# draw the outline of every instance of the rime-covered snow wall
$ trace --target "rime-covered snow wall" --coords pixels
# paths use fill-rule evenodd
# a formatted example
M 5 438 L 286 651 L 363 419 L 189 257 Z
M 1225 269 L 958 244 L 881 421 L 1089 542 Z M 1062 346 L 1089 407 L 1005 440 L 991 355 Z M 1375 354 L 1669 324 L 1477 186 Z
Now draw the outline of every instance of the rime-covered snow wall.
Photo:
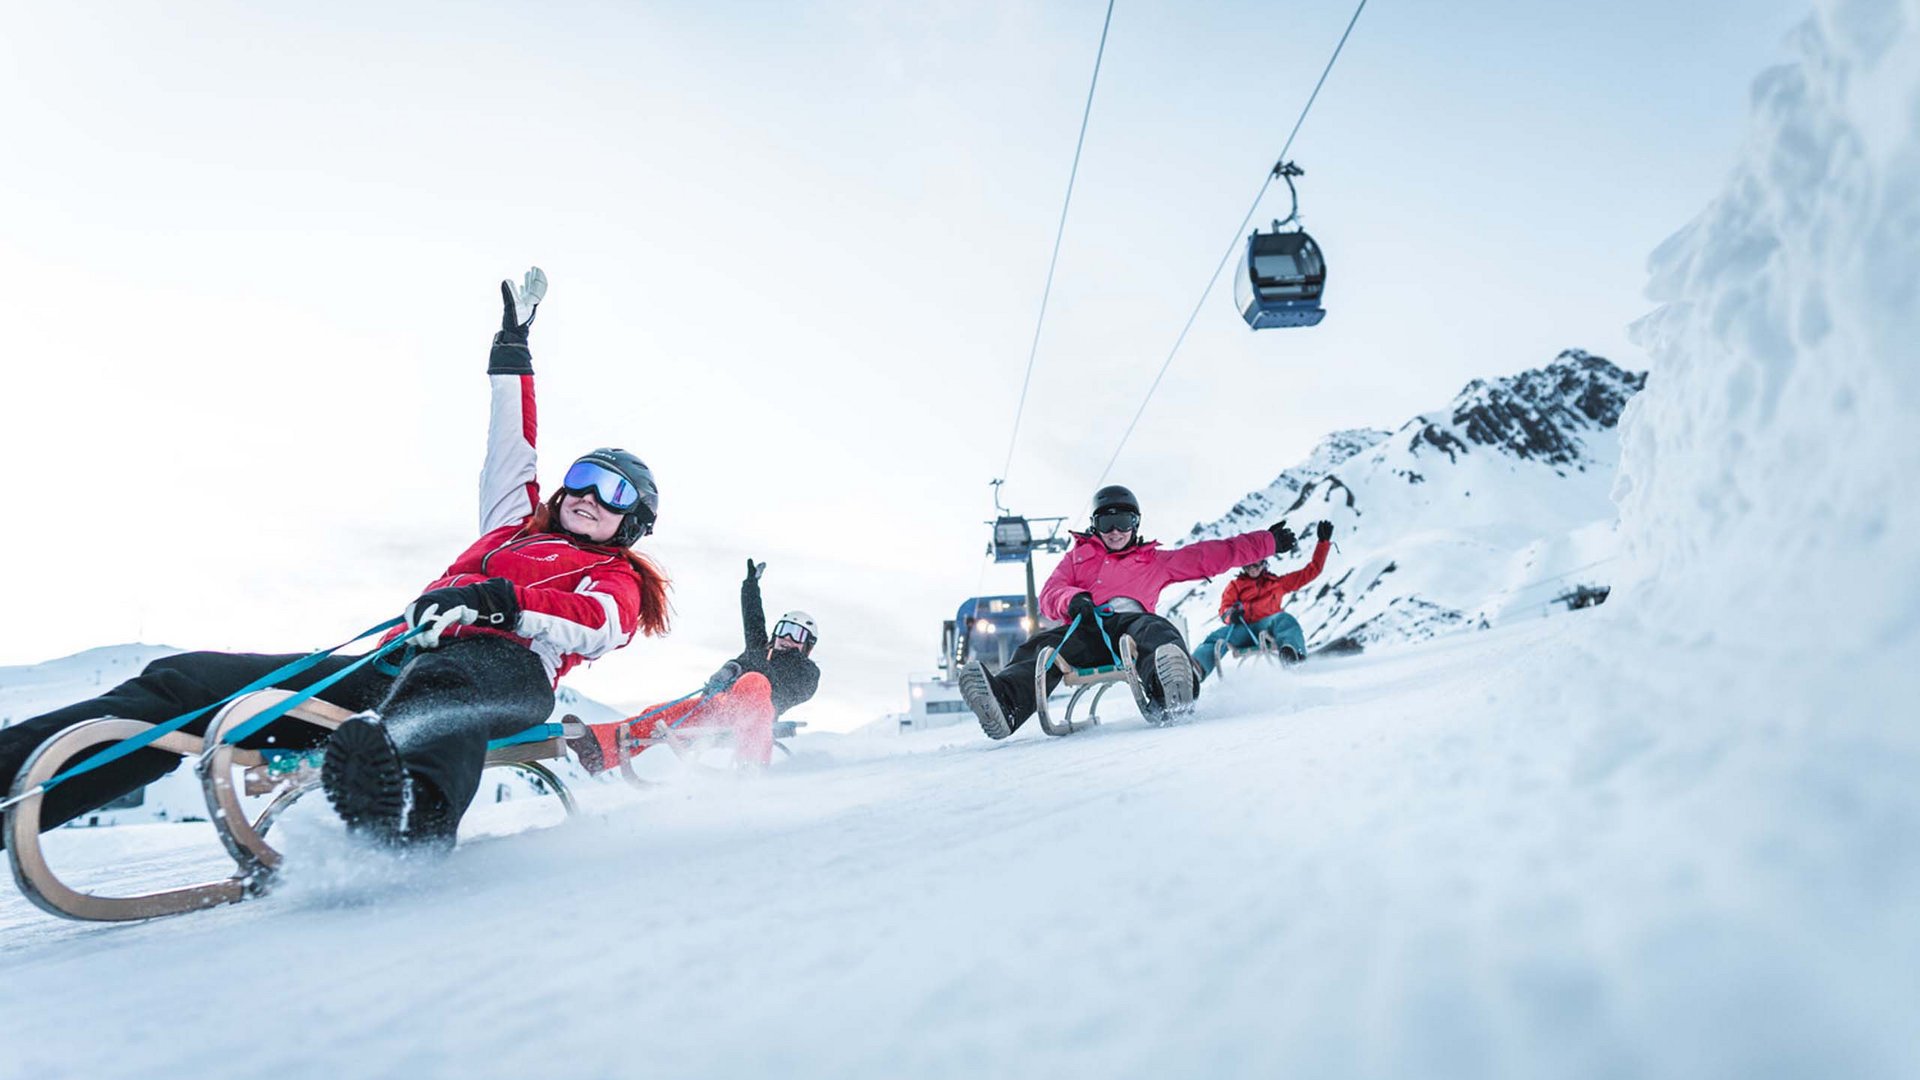
M 1707 645 L 1740 663 L 1743 686 L 1792 709 L 1840 698 L 1880 714 L 1920 689 L 1920 664 L 1911 663 L 1920 615 L 1920 0 L 1829 0 L 1795 35 L 1800 61 L 1766 71 L 1754 84 L 1754 126 L 1724 193 L 1652 255 L 1650 295 L 1662 305 L 1634 328 L 1653 360 L 1648 384 L 1622 419 L 1622 463 L 1615 493 L 1629 565 L 1617 584 L 1615 615 L 1630 613 L 1638 631 L 1664 645 Z
M 1766 71 L 1754 84 L 1753 127 L 1722 195 L 1652 255 L 1650 292 L 1660 306 L 1634 328 L 1650 355 L 1648 382 L 1623 414 L 1616 498 L 1625 566 L 1575 654 L 1554 659 L 1529 704 L 1537 717 L 1563 708 L 1575 760 L 1569 780 L 1618 801 L 1642 827 L 1578 829 L 1597 910 L 1631 911 L 1613 947 L 1635 961 L 1636 1046 L 1657 1047 L 1661 1075 L 1916 1076 L 1920 1054 L 1910 1023 L 1920 1005 L 1920 929 L 1911 916 L 1920 900 L 1920 733 L 1913 719 L 1920 676 L 1920 202 L 1920 0 L 1826 0 L 1794 36 L 1798 61 Z

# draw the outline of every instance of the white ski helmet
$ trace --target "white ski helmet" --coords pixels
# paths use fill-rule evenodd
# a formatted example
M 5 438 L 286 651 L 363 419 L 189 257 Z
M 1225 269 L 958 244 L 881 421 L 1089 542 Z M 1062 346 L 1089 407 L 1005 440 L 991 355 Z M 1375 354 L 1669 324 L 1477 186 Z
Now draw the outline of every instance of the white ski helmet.
M 817 622 L 807 612 L 795 610 L 787 612 L 778 619 L 773 627 L 772 638 L 776 640 L 785 637 L 800 643 L 803 655 L 809 654 L 818 640 Z

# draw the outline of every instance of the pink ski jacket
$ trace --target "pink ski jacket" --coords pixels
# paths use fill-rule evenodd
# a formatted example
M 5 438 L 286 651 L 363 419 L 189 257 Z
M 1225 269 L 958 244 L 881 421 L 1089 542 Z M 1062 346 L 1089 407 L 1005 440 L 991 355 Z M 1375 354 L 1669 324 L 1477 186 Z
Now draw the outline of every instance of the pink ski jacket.
M 1096 535 L 1074 534 L 1076 542 L 1048 579 L 1038 598 L 1042 616 L 1064 623 L 1070 600 L 1080 592 L 1090 592 L 1096 604 L 1104 604 L 1119 596 L 1138 601 L 1148 613 L 1154 613 L 1160 593 L 1170 584 L 1210 577 L 1239 566 L 1261 561 L 1275 554 L 1276 544 L 1273 534 L 1263 529 L 1224 539 L 1204 541 L 1165 551 L 1153 540 L 1110 553 Z

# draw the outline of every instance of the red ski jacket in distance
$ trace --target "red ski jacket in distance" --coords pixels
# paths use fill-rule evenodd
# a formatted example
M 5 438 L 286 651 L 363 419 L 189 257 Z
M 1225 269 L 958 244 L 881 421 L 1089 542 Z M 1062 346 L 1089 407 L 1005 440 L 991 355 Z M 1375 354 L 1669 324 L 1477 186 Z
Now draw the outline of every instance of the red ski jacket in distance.
M 1324 568 L 1330 546 L 1330 541 L 1319 541 L 1307 566 L 1297 571 L 1283 575 L 1266 574 L 1256 578 L 1242 574 L 1229 583 L 1221 598 L 1220 613 L 1223 618 L 1235 602 L 1241 604 L 1245 620 L 1249 623 L 1257 622 L 1282 611 L 1284 603 L 1289 595 L 1318 577 Z
M 1234 567 L 1260 561 L 1275 553 L 1275 538 L 1264 529 L 1224 539 L 1204 541 L 1169 550 L 1160 549 L 1157 541 L 1142 542 L 1112 553 L 1097 536 L 1075 533 L 1076 542 L 1049 577 L 1038 598 L 1042 616 L 1058 622 L 1066 621 L 1067 605 L 1079 592 L 1089 592 L 1096 604 L 1105 604 L 1117 597 L 1127 597 L 1141 604 L 1147 613 L 1154 613 L 1160 594 L 1169 584 L 1215 576 Z
M 557 531 L 534 531 L 532 522 L 540 503 L 535 445 L 537 425 L 533 375 L 522 344 L 517 363 L 501 363 L 502 346 L 496 344 L 489 374 L 492 392 L 487 452 L 480 479 L 481 537 L 420 592 L 501 577 L 513 583 L 522 613 L 512 632 L 475 626 L 450 627 L 443 637 L 490 634 L 508 637 L 535 652 L 555 681 L 582 661 L 595 659 L 629 643 L 640 622 L 643 590 L 639 574 L 622 549 L 585 544 Z

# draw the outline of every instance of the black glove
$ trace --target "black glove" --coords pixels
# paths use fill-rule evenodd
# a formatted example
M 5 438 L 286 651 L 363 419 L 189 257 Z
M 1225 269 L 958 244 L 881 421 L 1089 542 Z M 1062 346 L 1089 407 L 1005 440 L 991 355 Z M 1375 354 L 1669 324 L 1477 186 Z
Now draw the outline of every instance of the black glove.
M 422 648 L 436 648 L 444 631 L 450 626 L 478 624 L 511 632 L 516 626 L 521 610 L 513 585 L 508 579 L 495 577 L 476 584 L 445 587 L 428 591 L 407 607 L 404 617 L 408 628 L 429 627 L 415 641 Z
M 737 661 L 729 660 L 709 678 L 703 688 L 703 693 L 709 695 L 722 693 L 729 689 L 743 674 L 743 670 Z
M 501 330 L 495 335 L 489 359 L 488 374 L 529 375 L 533 373 L 528 345 L 528 332 L 538 306 L 547 289 L 547 277 L 537 266 L 526 271 L 521 288 L 516 289 L 510 281 L 502 281 L 501 288 L 503 307 Z
M 756 582 L 763 574 L 767 564 L 763 562 L 756 563 L 753 559 L 749 558 L 747 564 L 746 582 Z
M 1327 521 L 1320 521 L 1316 527 L 1317 539 L 1321 542 L 1326 542 L 1331 539 L 1334 529 L 1331 523 Z
M 1096 617 L 1096 606 L 1091 593 L 1083 591 L 1074 596 L 1070 601 L 1067 610 L 1069 615 L 1090 622 Z
M 1234 620 L 1243 618 L 1243 608 L 1241 604 L 1235 602 L 1222 617 L 1222 621 L 1231 624 Z
M 1296 550 L 1298 545 L 1295 535 L 1284 522 L 1276 522 L 1268 527 L 1268 531 L 1274 536 L 1276 547 L 1276 554 L 1284 554 Z

